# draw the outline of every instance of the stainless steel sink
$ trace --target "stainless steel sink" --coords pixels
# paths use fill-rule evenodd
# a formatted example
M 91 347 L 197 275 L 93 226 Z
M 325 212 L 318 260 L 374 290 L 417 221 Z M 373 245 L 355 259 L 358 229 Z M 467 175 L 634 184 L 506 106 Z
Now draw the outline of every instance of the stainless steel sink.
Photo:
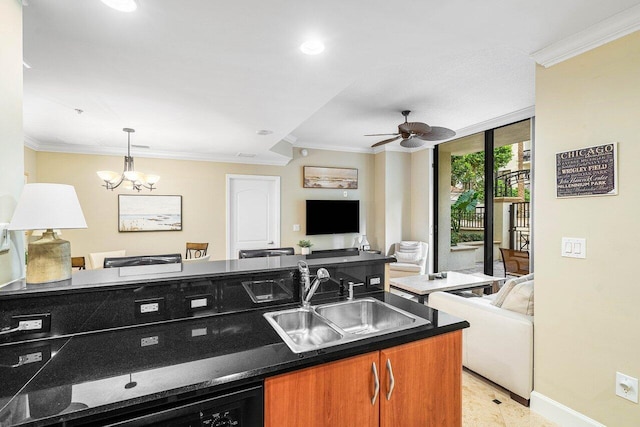
M 344 336 L 335 327 L 319 316 L 316 312 L 311 309 L 306 309 L 300 308 L 280 312 L 266 313 L 265 316 L 271 325 L 292 350 L 297 353 L 310 350 L 316 348 L 321 348 L 333 342 L 340 340 Z
M 373 298 L 366 298 L 355 300 L 321 305 L 306 309 L 300 308 L 266 313 L 263 315 L 294 353 L 298 353 L 320 349 L 412 328 L 429 324 L 428 320 L 404 311 Z
M 346 332 L 353 334 L 370 334 L 391 329 L 395 329 L 410 325 L 416 321 L 416 317 L 407 313 L 402 312 L 380 301 L 373 299 L 363 299 L 324 305 L 316 308 L 317 313 L 339 327 Z

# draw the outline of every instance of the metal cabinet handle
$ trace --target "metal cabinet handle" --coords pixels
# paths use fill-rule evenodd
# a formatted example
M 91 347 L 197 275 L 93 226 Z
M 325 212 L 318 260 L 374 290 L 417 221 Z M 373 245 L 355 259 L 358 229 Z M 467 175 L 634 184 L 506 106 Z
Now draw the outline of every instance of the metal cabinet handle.
M 387 364 L 386 362 L 387 369 L 389 373 L 389 390 L 387 394 L 387 400 L 390 400 L 393 391 L 395 386 L 395 379 L 393 374 L 392 367 L 390 359 L 387 359 Z
M 374 394 L 371 400 L 371 404 L 374 405 L 376 400 L 379 393 L 380 387 L 379 378 L 375 362 L 373 362 L 372 365 L 372 369 L 374 377 Z

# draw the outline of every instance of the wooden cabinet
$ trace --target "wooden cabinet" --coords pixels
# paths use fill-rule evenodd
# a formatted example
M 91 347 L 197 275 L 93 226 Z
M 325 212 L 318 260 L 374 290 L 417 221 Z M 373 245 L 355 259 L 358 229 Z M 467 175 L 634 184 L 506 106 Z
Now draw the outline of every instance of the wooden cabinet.
M 462 426 L 462 390 L 461 377 L 462 359 L 461 332 L 457 331 L 408 344 L 382 350 L 380 360 L 381 372 L 380 425 L 385 427 L 398 426 Z
M 375 382 L 372 368 L 374 363 L 379 374 L 379 352 L 375 352 L 270 378 L 265 381 L 265 427 L 295 427 L 350 426 L 375 427 L 379 425 L 379 416 L 378 399 L 372 404 L 375 386 Z
M 461 401 L 462 335 L 460 330 L 407 344 L 269 378 L 265 382 L 265 427 L 332 426 L 359 426 L 406 427 L 419 426 L 458 427 L 462 425 Z M 379 393 L 372 405 L 372 401 L 376 388 L 376 376 L 373 369 L 375 363 Z

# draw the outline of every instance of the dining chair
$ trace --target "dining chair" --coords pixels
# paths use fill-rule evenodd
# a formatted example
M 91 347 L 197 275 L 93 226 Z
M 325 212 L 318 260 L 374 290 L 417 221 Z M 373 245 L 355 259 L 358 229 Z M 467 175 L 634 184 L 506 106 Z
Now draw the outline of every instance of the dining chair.
M 84 270 L 86 269 L 85 258 L 84 256 L 80 257 L 72 257 L 71 260 L 71 264 L 72 268 L 78 268 L 78 270 Z
M 91 253 L 89 255 L 89 263 L 90 269 L 102 269 L 104 265 L 104 258 L 122 257 L 126 256 L 126 250 L 118 250 L 116 251 L 103 252 Z
M 186 252 L 185 257 L 186 259 L 195 258 L 199 258 L 207 255 L 208 243 L 202 243 L 186 242 Z

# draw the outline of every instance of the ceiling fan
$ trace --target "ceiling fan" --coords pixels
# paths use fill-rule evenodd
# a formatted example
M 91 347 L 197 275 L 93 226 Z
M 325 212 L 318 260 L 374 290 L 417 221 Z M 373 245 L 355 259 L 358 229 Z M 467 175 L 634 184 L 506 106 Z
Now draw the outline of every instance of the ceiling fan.
M 407 118 L 411 111 L 405 110 L 401 112 L 405 118 L 405 122 L 399 125 L 397 133 L 389 134 L 370 134 L 364 136 L 386 136 L 393 135 L 393 137 L 373 144 L 372 148 L 392 142 L 402 138 L 400 145 L 407 148 L 413 148 L 422 146 L 425 141 L 437 141 L 451 138 L 457 134 L 454 131 L 445 127 L 430 126 L 425 123 L 417 122 L 408 122 Z

